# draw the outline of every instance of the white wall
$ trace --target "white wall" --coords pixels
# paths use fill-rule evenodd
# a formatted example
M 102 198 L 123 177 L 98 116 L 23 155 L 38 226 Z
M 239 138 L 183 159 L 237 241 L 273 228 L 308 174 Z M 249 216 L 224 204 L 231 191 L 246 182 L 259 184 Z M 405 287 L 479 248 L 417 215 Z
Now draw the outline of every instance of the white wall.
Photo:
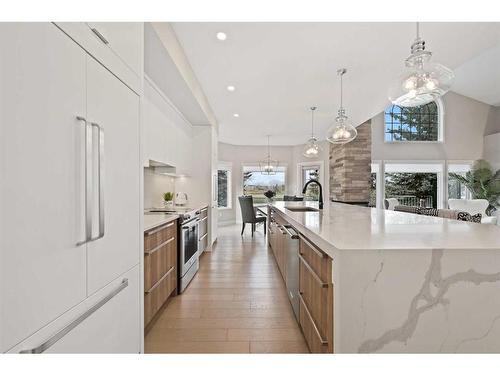
M 265 159 L 267 152 L 267 146 L 247 146 L 233 145 L 219 142 L 218 146 L 219 156 L 219 161 L 232 163 L 232 209 L 219 209 L 219 223 L 241 222 L 241 214 L 237 197 L 243 194 L 243 183 L 242 170 L 244 164 L 253 164 L 258 165 L 259 161 Z M 302 149 L 303 145 L 291 146 L 271 146 L 271 157 L 278 160 L 281 166 L 287 165 L 286 182 L 286 189 L 285 193 L 288 195 L 298 194 L 302 187 L 297 187 L 297 163 L 305 161 L 324 160 L 325 165 L 324 194 L 325 200 L 329 197 L 328 184 L 329 179 L 328 172 L 329 149 L 327 141 L 322 142 L 322 152 L 319 159 L 309 159 L 302 156 Z
M 168 192 L 175 193 L 175 187 L 174 178 L 172 177 L 154 173 L 152 168 L 144 168 L 144 209 L 163 207 L 163 193 Z
M 484 151 L 483 158 L 490 162 L 494 169 L 500 169 L 500 132 L 495 134 L 485 136 L 484 141 Z
M 382 113 L 372 119 L 372 160 L 474 160 L 482 157 L 483 151 L 483 138 L 490 111 L 493 107 L 458 94 L 450 92 L 443 97 L 444 111 L 444 142 L 424 144 L 414 143 L 384 143 L 384 114 Z
M 491 107 L 489 113 L 487 122 L 485 130 L 485 136 L 491 135 L 496 133 L 500 133 L 500 106 L 498 107 Z

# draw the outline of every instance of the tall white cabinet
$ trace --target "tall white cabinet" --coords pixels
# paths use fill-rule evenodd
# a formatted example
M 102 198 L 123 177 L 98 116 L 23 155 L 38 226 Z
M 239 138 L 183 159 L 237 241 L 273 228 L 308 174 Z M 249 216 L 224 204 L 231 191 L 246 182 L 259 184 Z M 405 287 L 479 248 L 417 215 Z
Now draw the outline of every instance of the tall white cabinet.
M 1 24 L 0 29 L 2 56 L 0 64 L 0 280 L 0 351 L 69 352 L 139 352 L 141 348 L 140 266 L 141 234 L 139 122 L 139 95 L 93 56 L 52 23 L 27 23 L 23 24 Z

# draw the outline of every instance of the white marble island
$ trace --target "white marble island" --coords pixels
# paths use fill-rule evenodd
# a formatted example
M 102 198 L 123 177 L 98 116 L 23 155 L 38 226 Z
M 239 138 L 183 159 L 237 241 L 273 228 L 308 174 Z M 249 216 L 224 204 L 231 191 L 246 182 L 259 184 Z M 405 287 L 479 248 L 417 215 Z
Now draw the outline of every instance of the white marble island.
M 332 259 L 332 276 L 334 287 L 334 345 L 336 353 L 404 352 L 408 353 L 469 352 L 500 352 L 500 227 L 476 224 L 425 216 L 374 209 L 335 203 L 326 204 L 323 211 L 303 212 L 292 211 L 286 207 L 306 205 L 317 208 L 316 202 L 276 202 L 272 206 L 285 220 Z

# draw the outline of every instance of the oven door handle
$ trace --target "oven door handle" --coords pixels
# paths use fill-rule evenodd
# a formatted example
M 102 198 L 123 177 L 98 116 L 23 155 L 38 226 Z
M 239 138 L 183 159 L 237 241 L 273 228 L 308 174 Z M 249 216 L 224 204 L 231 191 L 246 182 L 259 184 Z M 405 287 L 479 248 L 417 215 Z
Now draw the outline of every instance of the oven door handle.
M 199 220 L 195 220 L 193 221 L 188 223 L 188 225 L 186 225 L 182 226 L 182 229 L 189 229 L 195 226 L 199 223 Z

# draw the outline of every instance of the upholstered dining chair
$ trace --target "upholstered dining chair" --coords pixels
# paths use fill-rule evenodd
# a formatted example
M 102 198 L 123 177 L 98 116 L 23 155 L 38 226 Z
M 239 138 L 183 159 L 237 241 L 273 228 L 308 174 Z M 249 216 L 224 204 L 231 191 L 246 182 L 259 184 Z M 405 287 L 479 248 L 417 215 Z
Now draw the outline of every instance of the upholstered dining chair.
M 256 215 L 255 209 L 253 205 L 253 196 L 239 196 L 238 199 L 239 200 L 242 217 L 242 228 L 241 235 L 243 235 L 245 228 L 246 223 L 250 223 L 252 228 L 252 238 L 256 228 L 256 224 L 263 223 L 264 225 L 264 235 L 266 235 L 266 222 L 267 218 L 264 216 L 260 216 Z

